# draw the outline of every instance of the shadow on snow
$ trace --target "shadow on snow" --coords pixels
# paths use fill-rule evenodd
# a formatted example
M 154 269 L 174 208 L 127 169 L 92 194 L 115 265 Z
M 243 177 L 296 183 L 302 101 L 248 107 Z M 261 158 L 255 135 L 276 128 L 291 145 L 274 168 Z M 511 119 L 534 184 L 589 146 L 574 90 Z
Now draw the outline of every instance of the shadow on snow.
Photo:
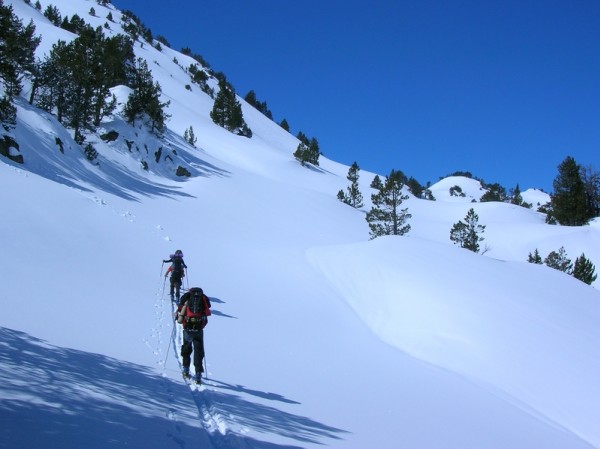
M 87 160 L 82 147 L 75 143 L 67 130 L 60 126 L 54 117 L 21 101 L 19 105 L 19 114 L 26 115 L 35 114 L 40 118 L 36 121 L 21 121 L 15 131 L 15 136 L 25 160 L 24 164 L 19 164 L 2 157 L 2 161 L 16 168 L 26 170 L 53 181 L 78 189 L 89 192 L 92 187 L 128 200 L 136 200 L 134 195 L 175 197 L 190 196 L 179 187 L 171 184 L 152 181 L 147 172 L 141 169 L 136 170 L 99 155 L 94 163 Z M 205 161 L 188 151 L 183 150 L 184 142 L 182 138 L 168 129 L 162 140 L 182 149 L 179 153 L 178 160 L 184 165 L 188 165 L 192 171 L 193 176 L 228 176 L 229 173 Z M 159 177 L 164 177 L 166 181 L 182 182 L 186 179 L 174 175 L 174 168 L 168 170 L 164 168 L 164 173 L 155 173 Z M 135 160 L 130 155 L 124 159 L 135 165 Z M 123 152 L 123 148 L 114 148 L 108 151 Z M 59 140 L 63 146 L 62 151 L 58 145 Z
M 163 449 L 168 446 L 186 447 L 186 441 L 192 440 L 204 447 L 244 447 L 266 449 L 292 449 L 296 447 L 268 443 L 230 432 L 223 434 L 202 430 L 203 423 L 199 422 L 198 412 L 209 406 L 211 411 L 228 416 L 233 414 L 243 424 L 261 432 L 272 433 L 298 441 L 318 443 L 321 438 L 341 438 L 337 435 L 345 432 L 307 418 L 245 400 L 235 393 L 245 393 L 264 399 L 293 404 L 297 403 L 278 395 L 213 381 L 220 391 L 194 392 L 194 399 L 199 410 L 189 410 L 189 391 L 184 384 L 161 376 L 151 368 L 80 350 L 58 347 L 23 332 L 0 327 L 0 427 L 4 430 L 0 435 L 0 447 L 25 447 L 29 449 L 53 447 L 98 449 L 125 446 Z M 191 420 L 198 422 L 197 426 L 191 425 Z

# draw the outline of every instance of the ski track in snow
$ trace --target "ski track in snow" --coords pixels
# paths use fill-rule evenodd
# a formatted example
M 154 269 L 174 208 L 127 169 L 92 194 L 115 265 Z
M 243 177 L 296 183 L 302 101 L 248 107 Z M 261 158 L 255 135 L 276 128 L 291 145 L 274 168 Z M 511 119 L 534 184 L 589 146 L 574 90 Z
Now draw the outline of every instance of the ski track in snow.
M 168 279 L 163 265 L 157 285 L 154 304 L 155 314 L 155 320 L 150 330 L 149 336 L 143 339 L 144 343 L 157 358 L 156 365 L 163 367 L 163 377 L 166 378 L 166 365 L 169 356 L 175 357 L 180 370 L 182 369 L 182 362 L 179 350 L 183 341 L 182 327 L 177 326 L 173 319 L 177 307 L 168 298 Z M 250 448 L 253 447 L 237 437 L 234 445 L 231 444 L 227 423 L 225 419 L 216 409 L 208 398 L 209 389 L 216 389 L 203 379 L 204 385 L 189 384 L 191 394 L 197 409 L 197 415 L 201 423 L 214 447 L 225 447 Z M 174 394 L 168 382 L 164 382 L 171 401 L 167 406 L 165 414 L 169 420 L 173 421 L 176 434 L 181 432 L 176 411 L 172 405 Z M 119 211 L 110 206 L 111 211 L 131 223 L 136 222 L 136 215 L 130 211 Z M 85 196 L 99 206 L 109 206 L 105 200 L 97 196 Z M 165 230 L 161 225 L 157 225 L 152 231 L 160 234 Z M 165 340 L 164 335 L 168 335 L 167 352 L 163 355 Z M 167 235 L 159 235 L 160 238 L 166 241 L 172 241 Z M 170 435 L 180 445 L 182 440 L 173 435 Z M 166 324 L 167 316 L 171 325 Z M 172 326 L 176 326 L 174 330 Z
M 187 384 L 192 398 L 197 410 L 197 415 L 202 428 L 206 433 L 214 448 L 228 447 L 243 449 L 250 449 L 254 447 L 242 434 L 249 430 L 242 427 L 235 432 L 230 427 L 229 421 L 235 423 L 235 417 L 231 416 L 227 418 L 219 412 L 218 407 L 211 399 L 211 391 L 216 391 L 216 387 L 207 378 L 203 378 L 201 386 L 191 383 Z M 173 319 L 176 307 L 169 299 L 166 282 L 161 279 L 157 288 L 155 304 L 155 322 L 151 330 L 149 338 L 144 339 L 145 344 L 157 358 L 157 366 L 163 366 L 163 377 L 167 378 L 166 365 L 169 358 L 174 357 L 181 373 L 182 365 L 180 350 L 183 339 L 183 334 L 181 326 L 177 326 Z M 175 430 L 178 434 L 181 430 L 178 421 L 177 414 L 172 404 L 167 404 L 166 416 L 174 423 Z M 168 389 L 169 397 L 173 399 L 173 392 L 167 381 L 164 386 Z M 163 355 L 162 349 L 167 342 L 169 350 Z M 167 319 L 173 323 L 174 329 L 168 324 Z M 164 335 L 168 335 L 169 341 L 165 342 Z M 174 440 L 178 441 L 177 436 L 172 436 Z M 206 366 L 207 375 L 211 375 Z M 165 277 L 161 271 L 161 278 Z

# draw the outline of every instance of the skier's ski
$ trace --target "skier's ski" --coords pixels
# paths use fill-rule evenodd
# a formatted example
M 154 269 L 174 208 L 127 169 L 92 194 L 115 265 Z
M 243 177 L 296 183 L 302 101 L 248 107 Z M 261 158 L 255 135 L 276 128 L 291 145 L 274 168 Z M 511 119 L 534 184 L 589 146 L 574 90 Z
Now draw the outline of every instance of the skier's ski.
M 185 372 L 182 376 L 185 383 L 193 389 L 198 389 L 202 391 L 204 386 L 200 378 L 196 379 L 195 376 L 192 376 L 189 374 L 186 375 Z

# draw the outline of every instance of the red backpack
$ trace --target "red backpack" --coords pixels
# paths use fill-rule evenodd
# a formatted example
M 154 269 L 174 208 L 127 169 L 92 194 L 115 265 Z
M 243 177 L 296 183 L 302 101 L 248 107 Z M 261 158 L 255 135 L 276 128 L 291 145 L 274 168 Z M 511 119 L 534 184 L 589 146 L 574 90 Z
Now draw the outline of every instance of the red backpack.
M 204 328 L 208 321 L 207 317 L 211 315 L 211 306 L 209 298 L 204 294 L 201 288 L 193 287 L 182 297 L 183 302 L 186 306 L 185 314 L 183 320 L 183 327 L 188 330 L 199 330 Z M 187 301 L 185 297 L 185 296 L 187 296 Z

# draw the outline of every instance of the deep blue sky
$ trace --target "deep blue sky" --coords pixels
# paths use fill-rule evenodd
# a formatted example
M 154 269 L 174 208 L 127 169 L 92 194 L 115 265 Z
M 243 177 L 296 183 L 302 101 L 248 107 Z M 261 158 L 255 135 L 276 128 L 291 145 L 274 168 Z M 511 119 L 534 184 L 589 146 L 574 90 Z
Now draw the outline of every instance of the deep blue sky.
M 154 34 L 164 36 L 175 50 L 186 46 L 204 57 L 216 71 L 223 72 L 241 97 L 253 89 L 260 101 L 266 101 L 277 123 L 286 118 L 294 135 L 300 131 L 318 140 L 323 154 L 332 159 L 349 165 L 356 160 L 360 168 L 385 175 L 396 168 L 424 184 L 456 171 L 468 171 L 489 183 L 497 182 L 509 189 L 519 183 L 521 188 L 540 187 L 551 193 L 559 162 L 572 155 L 578 163 L 600 170 L 600 1 L 596 0 L 344 0 L 197 0 L 168 2 L 156 0 L 112 0 L 116 7 L 133 11 Z

